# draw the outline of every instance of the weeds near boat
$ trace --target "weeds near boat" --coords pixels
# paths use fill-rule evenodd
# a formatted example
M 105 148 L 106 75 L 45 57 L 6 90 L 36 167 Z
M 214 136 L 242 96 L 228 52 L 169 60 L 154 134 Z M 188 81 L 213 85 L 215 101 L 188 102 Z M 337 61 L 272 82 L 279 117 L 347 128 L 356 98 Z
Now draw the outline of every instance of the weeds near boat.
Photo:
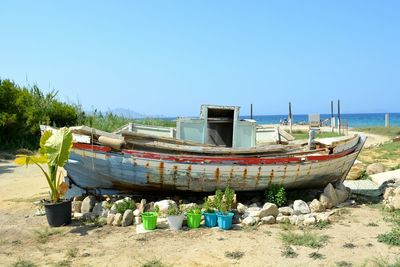
M 339 267 L 350 267 L 354 265 L 350 262 L 344 261 L 339 261 L 341 262 L 336 262 L 336 266 Z
M 76 248 L 72 248 L 68 250 L 66 256 L 70 258 L 74 258 L 76 257 L 78 253 L 78 249 Z
M 48 227 L 47 227 L 42 230 L 35 230 L 34 233 L 35 237 L 38 242 L 43 244 L 47 242 L 51 236 L 57 235 L 62 233 L 62 230 L 58 229 L 52 229 Z
M 317 221 L 311 226 L 315 229 L 322 230 L 327 228 L 330 227 L 330 222 L 326 221 L 325 221 L 319 220 L 321 221 Z
M 245 254 L 243 251 L 237 250 L 235 251 L 225 251 L 225 257 L 232 259 L 238 260 L 242 258 Z
M 352 243 L 346 243 L 342 246 L 345 248 L 347 248 L 352 249 L 356 247 L 357 246 Z
M 52 264 L 51 266 L 56 267 L 70 267 L 72 266 L 72 262 L 69 260 L 62 260 L 58 262 Z
M 372 266 L 377 267 L 399 267 L 400 265 L 400 257 L 396 259 L 393 263 L 391 263 L 386 259 L 382 257 L 375 257 L 371 260 L 367 260 L 363 265 L 360 266 L 371 266 L 367 263 L 372 263 Z
M 320 248 L 324 246 L 327 242 L 329 237 L 325 235 L 321 236 L 311 232 L 307 231 L 302 232 L 301 234 L 290 231 L 284 233 L 280 233 L 280 237 L 283 243 L 287 245 L 302 246 L 304 246 L 312 248 Z
M 393 227 L 389 232 L 382 234 L 378 235 L 378 242 L 380 242 L 393 246 L 400 246 L 400 227 Z
M 39 266 L 32 262 L 32 261 L 19 259 L 18 261 L 10 265 L 12 267 L 36 267 Z
M 285 246 L 281 252 L 281 255 L 287 258 L 296 258 L 298 255 L 291 246 Z
M 149 261 L 148 261 L 140 266 L 143 267 L 168 267 L 171 265 L 167 265 L 163 263 L 159 260 L 158 259 L 154 259 Z
M 317 252 L 313 252 L 308 255 L 308 256 L 313 259 L 316 260 L 320 259 L 324 259 L 325 257 L 326 256 L 322 254 Z

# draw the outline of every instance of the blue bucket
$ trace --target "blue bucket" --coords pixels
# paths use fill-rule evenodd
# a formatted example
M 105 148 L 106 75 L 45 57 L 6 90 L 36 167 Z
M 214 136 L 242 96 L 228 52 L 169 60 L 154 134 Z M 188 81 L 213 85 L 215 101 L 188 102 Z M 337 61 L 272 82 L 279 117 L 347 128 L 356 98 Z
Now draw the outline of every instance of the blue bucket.
M 224 230 L 228 230 L 232 228 L 232 222 L 234 214 L 235 213 L 229 212 L 228 214 L 224 214 L 220 213 L 217 214 L 218 220 L 218 224 L 219 228 L 223 229 Z
M 213 227 L 217 226 L 217 217 L 216 213 L 209 213 L 203 212 L 205 222 L 205 226 L 210 228 Z

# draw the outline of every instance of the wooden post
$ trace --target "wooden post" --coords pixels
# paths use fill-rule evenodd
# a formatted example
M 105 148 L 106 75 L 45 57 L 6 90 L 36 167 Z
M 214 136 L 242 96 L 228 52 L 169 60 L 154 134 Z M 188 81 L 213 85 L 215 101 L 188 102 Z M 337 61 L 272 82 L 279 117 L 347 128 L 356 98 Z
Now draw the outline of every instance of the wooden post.
M 333 101 L 331 101 L 331 131 L 334 132 L 335 123 L 334 110 L 333 105 Z
M 253 119 L 253 104 L 251 104 L 250 111 L 250 118 Z
M 340 100 L 338 100 L 338 132 L 340 135 L 341 131 L 341 127 L 340 123 L 341 125 L 340 110 Z
M 385 116 L 385 128 L 389 128 L 389 113 L 386 113 Z
M 289 102 L 289 112 L 288 116 L 289 128 L 290 126 L 289 130 L 291 134 L 292 132 L 292 117 L 293 119 L 292 115 L 291 102 Z

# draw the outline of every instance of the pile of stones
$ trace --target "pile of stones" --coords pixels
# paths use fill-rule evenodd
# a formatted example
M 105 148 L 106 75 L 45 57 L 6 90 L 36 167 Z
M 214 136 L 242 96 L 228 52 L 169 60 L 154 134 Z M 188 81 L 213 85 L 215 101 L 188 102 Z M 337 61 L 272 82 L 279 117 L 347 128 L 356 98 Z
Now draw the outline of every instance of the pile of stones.
M 296 225 L 310 225 L 320 221 L 328 222 L 330 217 L 334 212 L 332 208 L 339 206 L 349 198 L 350 192 L 346 187 L 341 184 L 335 188 L 332 184 L 328 184 L 318 199 L 314 199 L 308 203 L 302 200 L 295 200 L 291 205 L 279 208 L 273 203 L 262 203 L 259 199 L 255 199 L 254 203 L 247 205 L 236 202 L 236 195 L 234 206 L 234 215 L 233 223 L 242 226 L 248 226 L 279 223 L 290 223 Z M 100 224 L 104 225 L 119 226 L 125 227 L 142 223 L 141 216 L 143 212 L 149 211 L 153 210 L 156 205 L 159 207 L 159 213 L 158 226 L 163 226 L 166 222 L 167 211 L 169 207 L 178 206 L 174 200 L 166 199 L 155 202 L 147 202 L 145 198 L 136 204 L 130 197 L 126 197 L 94 196 L 90 195 L 85 197 L 75 197 L 72 203 L 72 208 L 74 213 L 74 217 L 95 220 Z M 129 203 L 131 208 L 126 210 L 122 213 L 118 212 L 117 205 L 122 202 Z M 187 210 L 197 204 L 195 203 L 184 204 L 183 210 Z

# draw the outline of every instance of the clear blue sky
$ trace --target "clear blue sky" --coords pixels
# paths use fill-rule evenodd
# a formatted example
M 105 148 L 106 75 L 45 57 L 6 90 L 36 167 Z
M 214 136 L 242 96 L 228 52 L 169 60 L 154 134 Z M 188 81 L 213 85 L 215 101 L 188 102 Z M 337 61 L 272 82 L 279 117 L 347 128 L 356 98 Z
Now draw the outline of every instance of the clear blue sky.
M 46 90 L 57 89 L 61 100 L 78 101 L 89 111 L 93 107 L 103 110 L 126 108 L 145 114 L 182 115 L 198 115 L 201 103 L 237 105 L 242 106 L 242 115 L 246 115 L 252 102 L 256 114 L 286 114 L 288 101 L 292 101 L 294 113 L 329 113 L 331 100 L 341 99 L 343 113 L 372 112 L 400 112 L 400 1 L 171 1 L 32 1 L 2 0 L 0 6 L 0 78 L 11 78 L 20 85 L 26 85 L 26 79 Z

